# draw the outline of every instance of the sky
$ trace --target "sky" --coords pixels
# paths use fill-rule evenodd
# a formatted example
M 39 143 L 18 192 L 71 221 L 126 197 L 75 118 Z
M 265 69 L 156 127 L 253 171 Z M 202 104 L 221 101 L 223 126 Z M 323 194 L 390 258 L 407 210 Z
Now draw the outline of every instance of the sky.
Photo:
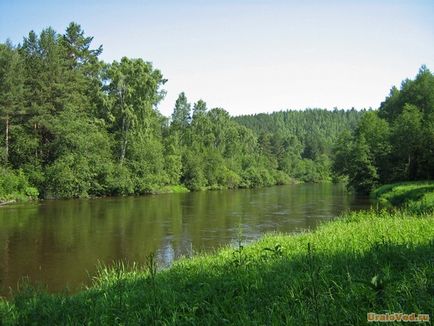
M 118 60 L 122 57 L 139 58 L 152 62 L 168 80 L 164 87 L 167 92 L 166 98 L 158 107 L 165 116 L 171 115 L 177 95 L 184 90 L 191 103 L 203 98 L 210 107 L 222 107 L 234 115 L 248 114 L 291 109 L 318 108 L 377 108 L 394 85 L 399 86 L 403 79 L 414 77 L 422 64 L 434 71 L 434 1 L 370 1 L 302 1 L 264 0 L 176 1 L 102 0 L 48 1 L 0 0 L 0 43 L 9 39 L 18 45 L 31 29 L 38 32 L 49 26 L 62 33 L 71 21 L 78 22 L 89 36 L 93 36 L 95 48 L 102 43 L 104 51 L 100 58 L 107 62 Z

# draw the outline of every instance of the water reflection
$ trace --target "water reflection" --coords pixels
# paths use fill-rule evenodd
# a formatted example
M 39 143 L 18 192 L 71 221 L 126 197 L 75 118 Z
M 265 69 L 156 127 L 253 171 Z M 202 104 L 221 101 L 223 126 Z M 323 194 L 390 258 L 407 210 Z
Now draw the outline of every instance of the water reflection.
M 14 288 L 20 278 L 28 275 L 33 282 L 43 282 L 52 291 L 62 290 L 67 286 L 73 289 L 89 282 L 90 275 L 94 275 L 97 261 L 107 264 L 118 260 L 143 262 L 147 254 L 155 252 L 161 265 L 168 265 L 179 256 L 191 256 L 194 252 L 208 250 L 236 241 L 241 228 L 245 241 L 257 239 L 263 233 L 272 231 L 289 232 L 315 227 L 320 221 L 327 220 L 346 210 L 365 208 L 370 205 L 366 198 L 356 198 L 346 193 L 343 185 L 312 185 L 293 185 L 251 190 L 222 191 L 121 198 L 112 198 L 87 200 L 49 201 L 40 203 L 1 207 L 0 212 L 0 262 L 1 294 L 6 295 L 10 286 Z

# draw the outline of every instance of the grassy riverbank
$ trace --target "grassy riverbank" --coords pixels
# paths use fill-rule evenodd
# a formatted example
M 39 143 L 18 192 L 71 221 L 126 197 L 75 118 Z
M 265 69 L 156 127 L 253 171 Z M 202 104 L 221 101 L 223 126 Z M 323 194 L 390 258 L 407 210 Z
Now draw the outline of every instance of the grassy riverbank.
M 42 291 L 25 288 L 12 299 L 0 303 L 3 324 L 9 325 L 36 324 L 123 324 L 127 325 L 184 324 L 264 324 L 323 325 L 327 324 L 354 325 L 366 323 L 366 312 L 403 312 L 428 313 L 433 317 L 434 297 L 434 213 L 416 215 L 405 212 L 370 211 L 350 213 L 342 218 L 325 224 L 315 231 L 291 236 L 285 235 L 269 235 L 249 246 L 223 249 L 211 255 L 204 255 L 176 262 L 172 268 L 156 272 L 154 259 L 149 258 L 147 266 L 131 268 L 120 267 L 110 270 L 102 269 L 93 287 L 71 296 L 46 294 Z
M 375 190 L 371 195 L 383 205 L 404 208 L 415 213 L 421 212 L 434 211 L 434 181 L 425 181 L 421 182 L 406 182 L 384 185 Z

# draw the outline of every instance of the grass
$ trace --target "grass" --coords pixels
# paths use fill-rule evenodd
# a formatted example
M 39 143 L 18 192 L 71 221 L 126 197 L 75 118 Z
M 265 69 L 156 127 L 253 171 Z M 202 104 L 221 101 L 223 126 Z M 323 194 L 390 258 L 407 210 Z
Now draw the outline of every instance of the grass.
M 167 186 L 156 187 L 150 192 L 153 194 L 172 193 L 184 193 L 189 192 L 189 189 L 183 185 L 165 185 Z
M 421 212 L 434 211 L 434 181 L 426 181 L 422 182 L 405 182 L 385 185 L 375 190 L 372 195 L 376 199 L 382 204 L 386 206 L 393 206 L 402 207 L 415 213 Z
M 368 312 L 384 312 L 427 313 L 434 317 L 434 213 L 413 214 L 406 211 L 372 211 L 354 212 L 321 226 L 315 231 L 292 235 L 274 234 L 266 236 L 254 244 L 243 246 L 242 238 L 236 248 L 226 247 L 214 253 L 177 261 L 171 268 L 157 271 L 154 255 L 149 255 L 145 266 L 127 266 L 120 264 L 110 269 L 102 267 L 92 286 L 75 295 L 57 294 L 47 294 L 43 290 L 25 286 L 9 301 L 0 301 L 0 314 L 4 325 L 178 325 L 357 325 L 366 324 Z

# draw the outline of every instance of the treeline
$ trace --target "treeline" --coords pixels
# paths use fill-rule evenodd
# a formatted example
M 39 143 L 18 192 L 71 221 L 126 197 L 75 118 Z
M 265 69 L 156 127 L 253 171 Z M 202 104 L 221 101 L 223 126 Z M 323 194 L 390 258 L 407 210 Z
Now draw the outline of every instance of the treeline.
M 92 37 L 87 37 L 79 24 L 71 23 L 62 35 L 49 28 L 38 34 L 33 31 L 17 46 L 7 42 L 0 45 L 0 199 L 27 197 L 60 198 L 112 195 L 125 195 L 186 188 L 191 190 L 264 186 L 291 182 L 291 178 L 313 181 L 328 180 L 331 176 L 330 146 L 337 129 L 351 128 L 358 116 L 356 112 L 329 112 L 317 110 L 300 113 L 283 113 L 285 123 L 292 123 L 297 130 L 284 127 L 259 133 L 249 127 L 247 117 L 234 119 L 222 108 L 208 109 L 204 100 L 191 104 L 183 93 L 179 96 L 170 119 L 158 112 L 158 105 L 165 95 L 163 88 L 166 80 L 160 71 L 141 59 L 122 58 L 119 62 L 105 63 L 99 59 L 103 46 L 92 47 Z M 270 117 L 264 116 L 257 121 L 266 124 Z M 314 125 L 316 129 L 312 132 L 306 127 Z
M 358 122 L 365 111 L 347 110 L 336 110 L 331 111 L 320 109 L 309 109 L 302 111 L 283 111 L 266 114 L 245 115 L 234 118 L 237 122 L 253 130 L 258 138 L 258 142 L 262 151 L 267 154 L 270 166 L 282 171 L 293 178 L 306 182 L 313 182 L 330 181 L 338 179 L 332 172 L 331 166 L 333 159 L 332 152 L 336 140 L 343 130 L 352 131 L 356 127 Z
M 414 80 L 407 79 L 402 82 L 400 89 L 393 87 L 378 111 L 367 112 L 362 118 L 354 132 L 344 131 L 336 143 L 334 153 L 334 170 L 337 174 L 348 176 L 348 183 L 359 192 L 368 193 L 377 185 L 401 181 L 426 180 L 434 179 L 434 75 L 423 65 Z

